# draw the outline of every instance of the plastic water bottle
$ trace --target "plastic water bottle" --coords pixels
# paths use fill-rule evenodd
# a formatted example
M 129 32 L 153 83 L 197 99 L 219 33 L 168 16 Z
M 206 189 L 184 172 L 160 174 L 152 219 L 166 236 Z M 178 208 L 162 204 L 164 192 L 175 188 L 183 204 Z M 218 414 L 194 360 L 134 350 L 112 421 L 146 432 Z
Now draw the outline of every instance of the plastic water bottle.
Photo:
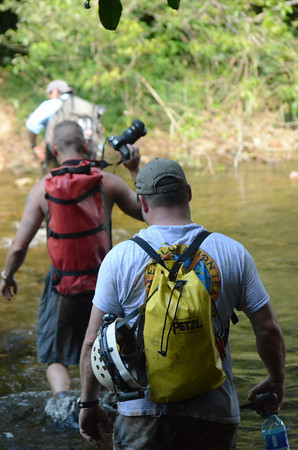
M 262 432 L 265 442 L 265 446 L 266 450 L 272 450 L 276 449 L 283 450 L 290 450 L 289 443 L 286 428 L 284 424 L 281 419 L 277 416 L 272 414 L 267 417 L 263 424 L 262 428 Z

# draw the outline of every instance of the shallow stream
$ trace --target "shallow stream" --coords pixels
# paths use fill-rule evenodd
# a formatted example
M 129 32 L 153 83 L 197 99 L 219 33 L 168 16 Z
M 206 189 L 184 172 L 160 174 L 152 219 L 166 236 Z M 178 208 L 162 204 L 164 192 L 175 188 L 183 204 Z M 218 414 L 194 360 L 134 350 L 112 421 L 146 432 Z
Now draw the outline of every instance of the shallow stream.
M 232 171 L 223 172 L 217 175 L 201 174 L 188 170 L 187 174 L 193 190 L 193 198 L 191 204 L 193 221 L 204 225 L 208 230 L 221 232 L 241 241 L 253 256 L 284 332 L 287 345 L 287 392 L 280 416 L 287 426 L 291 449 L 298 448 L 298 358 L 297 354 L 298 336 L 298 301 L 297 288 L 298 266 L 298 182 L 289 181 L 289 172 L 298 169 L 298 163 L 282 162 L 273 166 L 250 163 L 240 168 L 238 172 Z M 38 306 L 49 261 L 45 244 L 45 230 L 41 229 L 29 250 L 26 261 L 17 274 L 19 292 L 11 303 L 0 298 L 0 449 L 65 449 L 90 448 L 80 436 L 77 429 L 61 430 L 54 426 L 44 413 L 45 400 L 50 397 L 44 366 L 37 364 L 35 343 Z M 244 402 L 250 388 L 261 380 L 265 372 L 255 349 L 255 342 L 249 322 L 244 315 L 239 313 L 240 322 L 232 327 L 230 336 L 235 378 L 240 402 Z M 14 175 L 1 173 L 0 186 L 0 266 L 2 271 L 9 245 L 20 220 L 26 196 L 31 186 L 24 181 L 17 187 Z M 243 412 L 239 436 L 239 449 L 264 448 L 261 432 L 262 419 L 253 412 Z M 115 208 L 113 215 L 113 244 L 131 237 L 140 227 L 140 223 L 126 217 L 122 212 Z M 74 394 L 79 392 L 79 371 L 75 367 L 72 371 Z M 25 176 L 35 180 L 41 175 L 36 172 Z M 117 173 L 126 178 L 126 169 L 117 169 Z

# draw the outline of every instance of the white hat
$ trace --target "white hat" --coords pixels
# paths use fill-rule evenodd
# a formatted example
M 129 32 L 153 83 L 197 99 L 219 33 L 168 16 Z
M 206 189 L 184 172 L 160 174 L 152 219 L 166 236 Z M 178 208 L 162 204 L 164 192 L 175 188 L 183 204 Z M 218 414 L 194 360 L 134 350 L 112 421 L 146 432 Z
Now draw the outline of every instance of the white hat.
M 73 90 L 65 81 L 61 80 L 53 80 L 53 81 L 49 83 L 46 89 L 47 94 L 48 93 L 50 93 L 55 89 L 57 89 L 58 90 L 60 94 L 69 93 L 71 93 Z

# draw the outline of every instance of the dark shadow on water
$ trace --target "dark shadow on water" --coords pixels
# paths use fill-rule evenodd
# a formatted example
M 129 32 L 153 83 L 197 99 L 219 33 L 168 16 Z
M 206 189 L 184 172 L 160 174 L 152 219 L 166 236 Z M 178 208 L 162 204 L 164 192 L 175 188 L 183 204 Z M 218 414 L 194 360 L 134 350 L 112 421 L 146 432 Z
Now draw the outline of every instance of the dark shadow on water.
M 80 436 L 77 422 L 65 422 L 55 423 L 45 412 L 45 406 L 47 401 L 51 396 L 51 392 L 31 392 L 8 395 L 0 398 L 0 450 L 27 450 L 52 449 L 56 448 L 61 449 L 89 449 L 93 447 Z M 111 399 L 106 397 L 103 403 L 112 416 L 114 413 Z M 111 436 L 107 436 L 107 440 L 103 449 L 107 450 L 112 449 Z M 78 392 L 73 393 L 78 396 Z

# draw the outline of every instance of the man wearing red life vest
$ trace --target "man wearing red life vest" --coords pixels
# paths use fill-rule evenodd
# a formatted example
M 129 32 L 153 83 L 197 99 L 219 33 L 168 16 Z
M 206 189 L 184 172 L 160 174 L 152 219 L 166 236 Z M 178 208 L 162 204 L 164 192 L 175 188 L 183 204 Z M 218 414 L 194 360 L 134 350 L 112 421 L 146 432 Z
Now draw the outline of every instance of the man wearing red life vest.
M 56 126 L 54 134 L 54 151 L 60 167 L 43 177 L 29 192 L 20 226 L 9 251 L 5 268 L 2 273 L 1 293 L 3 297 L 10 301 L 17 292 L 17 284 L 14 275 L 23 263 L 30 243 L 45 218 L 48 226 L 48 248 L 52 266 L 46 280 L 44 292 L 40 307 L 37 334 L 38 361 L 48 364 L 47 375 L 53 394 L 53 399 L 62 398 L 69 395 L 72 380 L 67 366 L 78 364 L 82 345 L 90 314 L 98 269 L 103 258 L 110 248 L 110 222 L 113 205 L 117 204 L 123 212 L 142 221 L 141 211 L 135 194 L 121 177 L 109 172 L 104 172 L 95 167 L 91 167 L 87 160 L 83 161 L 86 147 L 81 127 L 75 121 L 65 121 Z M 135 181 L 138 172 L 140 157 L 138 148 L 128 144 L 131 156 L 125 164 Z

